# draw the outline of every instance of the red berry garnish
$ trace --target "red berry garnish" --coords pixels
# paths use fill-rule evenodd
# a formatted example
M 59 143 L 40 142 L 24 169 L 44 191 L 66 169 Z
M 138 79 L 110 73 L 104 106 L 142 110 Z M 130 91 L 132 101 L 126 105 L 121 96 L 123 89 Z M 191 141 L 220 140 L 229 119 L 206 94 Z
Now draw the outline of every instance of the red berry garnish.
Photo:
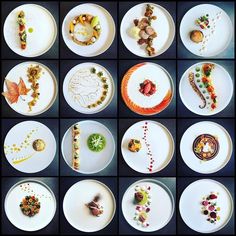
M 218 197 L 214 194 L 212 194 L 208 197 L 211 199 L 216 199 Z
M 150 208 L 146 208 L 146 209 L 147 214 L 150 210 Z
M 205 214 L 203 215 L 208 215 L 208 211 L 206 210 L 205 209 L 203 213 Z
M 211 218 L 216 218 L 217 216 L 218 215 L 214 212 L 211 212 L 210 215 Z

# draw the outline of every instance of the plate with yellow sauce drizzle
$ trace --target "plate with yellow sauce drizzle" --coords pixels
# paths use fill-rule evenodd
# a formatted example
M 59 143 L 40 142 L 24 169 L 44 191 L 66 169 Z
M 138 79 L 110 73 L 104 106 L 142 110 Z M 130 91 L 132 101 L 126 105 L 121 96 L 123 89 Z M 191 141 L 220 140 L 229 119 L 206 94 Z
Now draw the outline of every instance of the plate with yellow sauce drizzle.
M 26 121 L 19 123 L 10 129 L 5 138 L 4 145 L 4 153 L 9 164 L 14 168 L 21 172 L 26 173 L 36 173 L 41 171 L 48 167 L 53 160 L 56 152 L 56 141 L 54 136 L 50 129 L 42 123 L 34 121 Z

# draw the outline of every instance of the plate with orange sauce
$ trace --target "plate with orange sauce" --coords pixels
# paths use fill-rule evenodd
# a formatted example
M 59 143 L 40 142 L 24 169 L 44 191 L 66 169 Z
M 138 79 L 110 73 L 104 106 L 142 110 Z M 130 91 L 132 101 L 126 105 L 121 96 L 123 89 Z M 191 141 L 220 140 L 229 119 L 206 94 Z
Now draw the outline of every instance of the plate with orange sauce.
M 141 115 L 154 115 L 159 113 L 166 109 L 171 102 L 174 94 L 174 87 L 172 79 L 169 73 L 164 68 L 159 65 L 155 63 L 148 62 L 144 62 L 135 65 L 128 70 L 125 74 L 122 80 L 121 87 L 121 94 L 124 102 L 129 109 L 134 112 Z

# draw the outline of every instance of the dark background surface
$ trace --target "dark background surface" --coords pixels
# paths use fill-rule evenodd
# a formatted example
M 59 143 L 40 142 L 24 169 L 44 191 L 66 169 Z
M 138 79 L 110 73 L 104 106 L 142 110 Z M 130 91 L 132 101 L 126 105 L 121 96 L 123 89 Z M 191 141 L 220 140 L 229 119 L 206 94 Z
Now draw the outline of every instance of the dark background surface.
M 161 112 L 158 114 L 150 116 L 153 117 L 175 117 L 176 115 L 176 69 L 175 60 L 149 60 L 149 62 L 155 63 L 159 65 L 165 69 L 170 75 L 173 81 L 174 87 L 174 95 L 170 104 Z M 145 120 L 145 116 L 140 115 L 135 113 L 128 108 L 125 104 L 120 94 L 120 87 L 122 79 L 126 72 L 133 66 L 140 63 L 145 62 L 144 60 L 120 60 L 119 63 L 119 87 L 118 85 L 119 91 L 119 115 L 121 118 L 124 117 L 131 117 L 129 118 L 138 117 L 144 117 Z
M 101 6 L 107 10 L 111 15 L 112 16 L 115 23 L 117 29 L 117 2 L 112 2 L 112 5 L 110 2 L 106 1 L 99 2 L 87 1 L 81 1 L 75 2 L 77 1 L 73 1 L 65 2 L 67 1 L 62 1 L 60 7 L 60 28 L 62 24 L 65 17 L 70 10 L 78 5 L 85 3 L 92 3 L 97 4 Z M 106 58 L 107 59 L 116 59 L 117 57 L 117 31 L 113 42 L 109 49 L 105 52 L 93 58 L 100 59 Z M 60 41 L 60 55 L 63 60 L 64 58 L 71 59 L 80 59 L 84 57 L 82 57 L 76 54 L 69 49 L 64 42 L 63 38 L 61 36 Z
M 15 66 L 26 61 L 21 60 L 4 60 L 0 63 L 2 63 L 1 84 L 1 89 L 2 91 L 4 80 L 10 70 Z M 1 101 L 2 117 L 8 117 L 6 118 L 13 117 L 27 117 L 16 112 L 10 107 L 6 101 L 6 100 L 1 94 Z M 57 60 L 38 60 L 36 61 L 44 65 L 50 69 L 54 75 L 57 81 L 57 90 L 59 86 L 59 73 L 58 66 L 59 64 Z M 33 117 L 58 117 L 59 115 L 59 97 L 58 99 L 59 90 L 55 101 L 49 109 L 43 113 Z M 43 89 L 43 88 L 44 87 L 40 88 Z
M 21 172 L 12 167 L 7 160 L 4 154 L 4 150 L 2 148 L 1 151 L 1 157 L 2 155 L 1 162 L 1 170 L 2 176 L 58 176 L 59 171 L 59 167 L 58 146 L 59 148 L 58 141 L 59 137 L 58 132 L 58 120 L 56 119 L 47 119 L 49 120 L 43 119 L 36 119 L 38 120 L 32 119 L 41 123 L 42 123 L 48 127 L 52 132 L 54 136 L 57 143 L 57 148 L 55 156 L 53 160 L 47 168 L 39 172 L 35 173 L 31 173 L 29 174 Z M 2 128 L 1 133 L 4 138 L 1 143 L 1 147 L 5 146 L 4 145 L 4 140 L 8 132 L 12 127 L 21 122 L 26 121 L 27 120 L 19 119 L 3 119 L 2 122 Z
M 7 178 L 5 177 L 1 179 L 2 189 L 2 198 L 1 205 L 2 209 L 1 218 L 2 228 L 2 232 L 3 234 L 12 235 L 16 234 L 19 235 L 32 235 L 32 232 L 28 232 L 18 229 L 14 226 L 11 224 L 6 215 L 4 209 L 4 203 L 6 195 L 9 190 L 12 186 L 20 181 L 28 179 L 28 180 L 32 180 L 32 179 L 40 181 L 46 184 L 53 192 L 55 196 L 57 203 L 57 207 L 55 215 L 50 223 L 44 228 L 38 231 L 34 231 L 33 234 L 36 235 L 49 235 L 56 234 L 60 231 L 58 231 L 59 220 L 58 215 L 59 217 L 59 192 L 58 179 L 56 178 L 50 178 L 46 177 L 42 178 L 27 178 L 13 177 L 9 177 Z
M 146 1 L 128 1 L 124 2 L 120 2 L 119 7 L 119 22 L 120 24 L 123 18 L 123 17 L 129 9 L 138 4 L 145 2 Z M 154 3 L 159 5 L 163 7 L 169 12 L 172 17 L 174 22 L 176 22 L 176 2 L 164 1 L 151 1 Z M 125 46 L 122 41 L 121 37 L 119 35 L 119 57 L 122 58 L 126 58 L 124 59 L 130 58 L 134 59 L 136 58 L 140 58 L 129 51 Z M 157 57 L 153 57 L 156 58 L 160 59 L 164 58 L 169 59 L 176 58 L 176 37 L 175 37 L 170 47 L 162 54 Z M 136 43 L 134 40 L 134 44 Z
M 116 148 L 115 153 L 109 165 L 103 170 L 97 173 L 88 175 L 89 174 L 82 174 L 75 171 L 70 167 L 69 167 L 65 161 L 61 152 L 60 150 L 60 175 L 63 176 L 117 176 L 117 123 L 116 119 L 95 119 L 95 121 L 99 122 L 106 126 L 110 131 L 112 134 L 115 141 L 115 146 Z M 68 129 L 74 124 L 82 120 L 80 119 L 61 119 L 60 124 L 60 148 L 61 146 L 61 142 L 64 135 L 67 130 Z
M 177 21 L 178 29 L 179 27 L 182 19 L 186 12 L 192 8 L 193 7 L 200 4 L 212 4 L 217 6 L 223 9 L 229 16 L 233 24 L 234 25 L 234 17 L 235 19 L 234 12 L 234 5 L 233 1 L 215 1 L 211 2 L 205 1 L 182 1 L 177 3 L 178 10 Z M 181 40 L 179 33 L 178 34 L 177 38 L 178 44 L 178 50 L 177 54 L 179 58 L 184 58 L 188 59 L 193 58 L 202 58 L 198 56 L 193 54 L 189 51 L 186 49 Z M 227 49 L 218 55 L 213 57 L 214 58 L 231 58 L 233 59 L 235 55 L 234 52 L 234 37 L 232 37 L 231 41 Z
M 120 119 L 119 122 L 119 138 L 120 136 L 119 143 L 119 151 L 118 149 L 119 157 L 119 175 L 122 176 L 145 176 L 147 177 L 152 176 L 150 177 L 157 176 L 175 176 L 176 174 L 176 156 L 175 152 L 170 162 L 164 169 L 159 172 L 151 174 L 143 174 L 135 171 L 128 166 L 124 160 L 124 159 L 121 152 L 121 143 L 123 136 L 127 129 L 135 123 L 143 120 L 141 119 Z M 169 130 L 172 135 L 173 139 L 176 144 L 176 120 L 174 119 L 164 119 L 166 120 L 160 119 L 151 119 L 162 124 Z M 157 142 L 161 142 L 161 140 L 156 140 Z
M 1 32 L 4 32 L 3 31 L 3 26 L 6 18 L 11 11 L 15 8 L 23 4 L 36 4 L 41 6 L 47 9 L 53 16 L 56 22 L 57 26 L 57 37 L 54 44 L 53 45 L 47 52 L 40 56 L 36 57 L 31 57 L 33 58 L 44 59 L 42 58 L 53 59 L 57 59 L 59 56 L 59 33 L 60 35 L 59 26 L 59 6 L 58 2 L 54 1 L 50 2 L 49 0 L 48 2 L 42 1 L 11 1 L 9 5 L 9 1 L 3 1 L 1 5 L 1 20 L 2 18 L 1 25 Z M 1 46 L 1 51 L 2 59 L 21 59 L 25 58 L 13 52 L 7 45 L 5 41 L 3 33 L 2 33 L 1 38 L 2 39 Z M 43 40 L 43 38 L 42 38 L 38 40 Z
M 182 193 L 187 186 L 193 182 L 200 179 L 201 178 L 193 177 L 189 178 L 183 177 L 179 177 L 181 178 L 178 178 L 177 199 L 178 199 L 176 203 L 177 209 L 179 205 L 179 200 L 181 196 Z M 178 210 L 177 213 L 177 217 L 178 233 L 182 235 L 197 235 L 201 234 L 195 231 L 194 231 L 187 226 L 183 221 Z M 230 178 L 224 177 L 226 178 L 218 177 L 220 178 L 212 177 L 214 178 L 209 178 L 219 182 L 225 186 L 229 191 L 230 192 L 233 199 L 234 204 L 235 202 L 235 195 L 234 178 Z M 233 215 L 228 223 L 225 227 L 218 231 L 212 234 L 207 234 L 210 235 L 232 235 L 234 234 L 235 218 L 235 212 L 233 212 Z
M 119 190 L 119 216 L 120 214 L 119 221 L 119 231 L 121 235 L 172 235 L 176 233 L 176 209 L 171 219 L 167 225 L 163 228 L 157 231 L 149 233 L 142 232 L 135 229 L 128 224 L 123 215 L 121 205 L 123 196 L 125 192 L 128 188 L 131 185 L 135 182 L 141 180 L 140 178 L 128 177 L 130 178 L 120 178 L 119 183 L 120 181 Z M 152 178 L 159 181 L 166 185 L 172 193 L 173 196 L 176 202 L 176 178 Z M 147 178 L 144 179 L 148 179 L 148 176 Z
M 177 97 L 178 117 L 203 117 L 201 116 L 196 114 L 187 109 L 183 103 L 180 97 L 179 90 L 179 83 L 182 76 L 186 70 L 190 67 L 195 64 L 203 61 L 204 62 L 203 60 L 178 60 L 178 69 L 177 88 L 178 92 L 177 93 Z M 230 75 L 234 85 L 235 87 L 235 76 L 234 61 L 230 60 L 211 60 L 209 61 L 218 64 L 224 68 L 229 74 Z M 233 95 L 232 98 L 230 102 L 225 109 L 218 113 L 208 117 L 234 117 L 235 115 L 235 94 L 233 91 Z M 208 61 L 210 60 L 205 60 Z
M 90 62 L 92 61 L 76 60 L 62 60 L 61 62 L 60 75 L 61 80 L 60 81 L 60 112 L 61 117 L 116 117 L 117 115 L 117 64 L 116 60 L 93 60 L 92 63 L 96 63 L 99 64 L 109 71 L 113 79 L 114 83 L 114 96 L 110 104 L 103 110 L 98 113 L 92 114 L 83 114 L 78 112 L 71 108 L 67 102 L 66 101 L 63 94 L 63 83 L 67 73 L 75 66 L 82 63 L 86 62 Z
M 211 121 L 219 124 L 225 128 L 227 130 L 231 137 L 233 145 L 233 148 L 235 145 L 235 128 L 234 119 L 179 119 L 178 122 L 178 127 L 177 134 L 178 140 L 177 163 L 177 167 L 178 173 L 177 171 L 178 176 L 208 176 L 206 177 L 213 176 L 233 176 L 235 173 L 235 152 L 234 147 L 231 157 L 229 161 L 225 167 L 217 172 L 209 175 L 207 174 L 201 174 L 194 171 L 189 168 L 184 162 L 181 156 L 179 148 L 180 141 L 184 132 L 192 125 L 198 122 L 203 121 Z
M 63 200 L 66 193 L 71 186 L 79 181 L 89 178 L 73 178 L 63 177 L 65 178 L 61 178 L 60 184 L 61 182 L 60 195 L 61 196 L 60 203 L 60 210 L 61 208 L 60 215 L 60 226 L 61 234 L 64 235 L 88 235 L 88 233 L 86 233 L 79 231 L 71 226 L 66 219 L 62 210 L 63 208 Z M 116 208 L 116 212 L 113 219 L 112 220 L 108 226 L 101 230 L 97 232 L 89 233 L 89 235 L 113 235 L 117 234 L 117 226 L 118 222 L 117 218 L 117 214 L 119 207 L 117 203 Z M 103 183 L 108 187 L 109 187 L 113 194 L 117 202 L 117 193 L 118 195 L 117 188 L 117 180 L 118 179 L 110 177 L 112 178 L 91 178 Z

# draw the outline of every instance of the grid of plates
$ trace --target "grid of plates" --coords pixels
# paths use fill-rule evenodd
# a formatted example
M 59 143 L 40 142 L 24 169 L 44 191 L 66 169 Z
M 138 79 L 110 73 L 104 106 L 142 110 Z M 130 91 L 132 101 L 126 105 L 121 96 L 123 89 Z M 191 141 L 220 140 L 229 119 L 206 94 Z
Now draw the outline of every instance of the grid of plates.
M 29 1 L 22 3 L 14 1 L 2 1 L 1 6 L 1 90 L 1 201 L 1 225 L 3 235 L 20 234 L 27 231 L 42 234 L 80 235 L 95 232 L 102 235 L 186 234 L 209 233 L 234 234 L 235 134 L 234 25 L 234 2 L 213 2 L 205 4 L 196 1 L 124 2 Z

